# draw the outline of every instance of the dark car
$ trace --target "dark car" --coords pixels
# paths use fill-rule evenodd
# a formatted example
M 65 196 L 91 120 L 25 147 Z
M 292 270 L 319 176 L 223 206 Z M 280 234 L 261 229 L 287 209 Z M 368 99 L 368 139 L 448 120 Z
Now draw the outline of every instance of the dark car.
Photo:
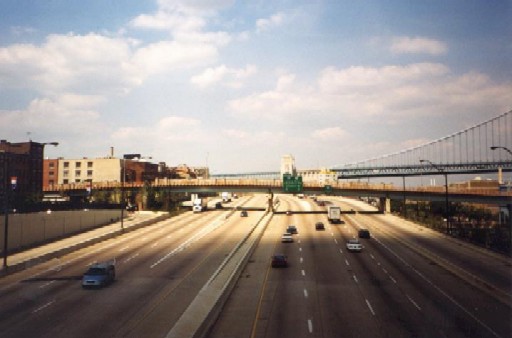
M 293 234 L 297 234 L 298 232 L 297 227 L 294 225 L 289 225 L 287 228 L 287 233 Z
M 87 271 L 84 274 L 82 278 L 82 288 L 93 287 L 102 287 L 107 285 L 111 283 L 115 280 L 115 266 L 114 262 L 106 262 L 104 263 L 98 263 L 91 265 Z
M 325 230 L 325 227 L 323 222 L 317 222 L 315 225 L 315 229 L 318 230 Z
M 287 267 L 288 265 L 287 258 L 288 257 L 282 254 L 277 254 L 272 256 L 272 261 L 271 265 L 273 268 L 276 267 Z
M 215 208 L 218 209 L 222 209 L 223 207 L 221 202 L 216 202 L 215 204 Z
M 244 210 L 242 212 L 241 210 L 240 216 L 243 217 L 247 217 L 248 216 L 248 212 Z
M 370 232 L 368 229 L 360 229 L 358 232 L 358 237 L 361 238 L 369 238 L 371 237 Z

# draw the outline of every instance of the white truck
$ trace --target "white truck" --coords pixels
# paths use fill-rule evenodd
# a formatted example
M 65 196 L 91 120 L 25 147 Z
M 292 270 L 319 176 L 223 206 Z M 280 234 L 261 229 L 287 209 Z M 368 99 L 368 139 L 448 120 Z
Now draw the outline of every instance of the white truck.
M 222 202 L 225 203 L 231 202 L 231 193 L 227 192 L 222 192 L 221 196 L 222 198 Z
M 207 200 L 203 198 L 195 198 L 193 202 L 192 211 L 195 213 L 205 211 L 207 208 Z
M 341 223 L 341 208 L 338 206 L 329 206 L 327 207 L 327 211 L 328 219 L 329 223 L 338 224 L 336 223 Z

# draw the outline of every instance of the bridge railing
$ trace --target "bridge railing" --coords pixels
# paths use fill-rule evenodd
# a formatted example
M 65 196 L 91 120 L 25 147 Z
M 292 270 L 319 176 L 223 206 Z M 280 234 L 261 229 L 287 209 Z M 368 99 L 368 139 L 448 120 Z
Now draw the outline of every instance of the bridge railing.
M 229 187 L 255 187 L 278 188 L 282 188 L 282 180 L 278 179 L 242 179 L 215 178 L 211 179 L 158 179 L 150 185 L 154 187 L 209 187 L 222 186 L 229 190 Z M 89 188 L 95 190 L 130 188 L 140 188 L 144 186 L 144 183 L 138 182 L 100 182 L 91 184 L 87 183 L 77 183 L 57 185 L 43 189 L 45 191 L 56 191 L 85 190 Z M 329 183 L 332 189 L 337 190 L 359 190 L 398 191 L 404 191 L 403 187 L 398 187 L 391 184 L 380 183 L 354 182 L 339 181 Z M 465 194 L 495 196 L 512 196 L 512 191 L 501 191 L 497 188 L 481 189 L 483 188 L 448 187 L 449 194 Z M 445 193 L 445 186 L 419 186 L 417 187 L 406 187 L 405 192 L 428 192 Z M 305 181 L 303 184 L 304 188 L 319 189 L 323 189 L 326 185 L 323 183 L 311 181 Z

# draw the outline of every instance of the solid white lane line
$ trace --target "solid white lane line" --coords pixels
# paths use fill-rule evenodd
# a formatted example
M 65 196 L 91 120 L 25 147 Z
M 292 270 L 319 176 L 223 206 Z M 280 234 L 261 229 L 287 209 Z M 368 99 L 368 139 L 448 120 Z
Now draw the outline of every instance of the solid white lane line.
M 310 333 L 314 332 L 313 331 L 313 329 L 312 320 L 310 319 L 308 319 L 308 328 Z
M 421 308 L 408 294 L 407 297 L 412 304 L 419 310 L 421 311 Z
M 370 303 L 366 298 L 365 300 L 367 305 L 373 316 L 374 315 L 375 317 L 375 313 Z

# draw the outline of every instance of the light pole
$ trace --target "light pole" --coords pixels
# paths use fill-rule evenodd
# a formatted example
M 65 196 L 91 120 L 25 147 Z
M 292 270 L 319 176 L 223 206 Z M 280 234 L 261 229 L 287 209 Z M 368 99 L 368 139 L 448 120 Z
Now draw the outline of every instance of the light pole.
M 507 206 L 509 219 L 509 232 L 511 247 L 512 245 L 512 204 L 508 204 Z M 510 154 L 512 157 L 512 152 L 509 148 L 502 146 L 491 146 L 490 149 L 494 151 L 495 150 L 500 149 L 504 150 Z M 501 215 L 501 210 L 500 213 Z
M 121 180 L 121 230 L 124 231 L 124 207 L 125 209 L 124 202 L 125 195 L 124 192 L 125 172 L 125 164 L 126 166 L 125 160 L 126 162 L 125 158 L 122 158 L 121 161 L 122 166 L 121 175 L 122 175 Z
M 448 185 L 447 172 L 429 160 L 419 159 L 420 163 L 427 163 L 429 164 L 444 175 L 445 183 L 445 207 L 446 227 L 446 231 L 449 236 L 450 233 L 450 223 L 449 216 L 450 218 L 449 207 L 449 202 Z

